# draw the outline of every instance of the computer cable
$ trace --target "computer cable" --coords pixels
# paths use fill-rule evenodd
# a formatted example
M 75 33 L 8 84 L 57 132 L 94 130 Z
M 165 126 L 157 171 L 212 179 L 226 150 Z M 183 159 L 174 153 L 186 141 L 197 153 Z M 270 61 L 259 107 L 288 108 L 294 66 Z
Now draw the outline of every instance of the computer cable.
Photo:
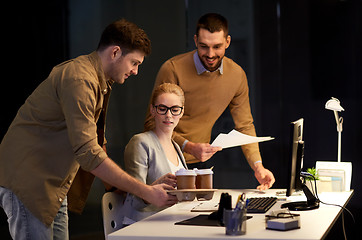
M 314 176 L 315 175 L 309 174 L 311 173 L 301 171 L 299 175 L 303 177 L 304 182 L 306 181 L 305 178 L 305 177 L 309 177 L 313 178 L 314 184 L 314 190 L 313 188 L 313 184 L 311 184 L 312 191 L 316 198 L 319 202 L 324 204 L 327 205 L 340 207 L 343 211 L 342 212 L 342 226 L 344 237 L 345 240 L 347 240 L 345 225 L 344 214 L 344 209 L 347 213 L 348 212 L 352 219 L 354 224 L 355 224 L 355 219 L 351 211 L 346 208 L 346 207 L 336 204 L 332 204 L 321 201 L 318 195 L 316 179 Z M 311 179 L 310 181 L 312 181 Z

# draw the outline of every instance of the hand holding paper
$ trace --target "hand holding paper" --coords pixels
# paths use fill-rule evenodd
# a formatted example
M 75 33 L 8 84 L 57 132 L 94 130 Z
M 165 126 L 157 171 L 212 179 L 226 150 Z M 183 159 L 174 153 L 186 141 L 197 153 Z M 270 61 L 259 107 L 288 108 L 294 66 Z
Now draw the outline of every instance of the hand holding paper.
M 220 147 L 213 147 L 208 143 L 201 143 L 187 142 L 184 149 L 185 152 L 190 154 L 194 156 L 194 157 L 202 162 L 204 162 L 211 158 L 217 151 L 221 151 L 223 149 Z
M 256 137 L 243 134 L 235 130 L 231 130 L 228 134 L 224 134 L 222 133 L 218 135 L 211 145 L 211 146 L 218 147 L 227 148 L 232 147 L 239 146 L 252 143 L 267 141 L 275 139 L 272 137 Z

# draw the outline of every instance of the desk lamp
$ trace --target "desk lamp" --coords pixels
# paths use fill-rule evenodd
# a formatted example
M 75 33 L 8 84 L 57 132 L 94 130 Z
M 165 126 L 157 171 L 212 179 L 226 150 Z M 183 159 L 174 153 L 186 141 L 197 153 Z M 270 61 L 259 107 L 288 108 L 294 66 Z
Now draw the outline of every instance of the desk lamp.
M 342 117 L 339 117 L 338 112 L 344 111 L 340 104 L 340 101 L 336 98 L 332 98 L 325 103 L 325 109 L 333 111 L 335 118 L 337 126 L 338 138 L 338 162 L 326 161 L 316 161 L 316 168 L 319 175 L 320 176 L 335 177 L 335 179 L 341 179 L 341 184 L 342 186 L 340 190 L 336 189 L 331 191 L 350 191 L 352 172 L 352 162 L 341 162 L 341 138 L 343 119 Z M 332 187 L 333 190 L 333 184 Z
M 340 102 L 337 98 L 332 97 L 331 99 L 326 102 L 325 107 L 328 110 L 332 110 L 334 113 L 335 118 L 337 126 L 338 138 L 338 162 L 341 162 L 341 134 L 343 129 L 342 126 L 343 122 L 343 118 L 341 117 L 339 117 L 338 112 L 344 111 L 345 110 L 341 107 Z

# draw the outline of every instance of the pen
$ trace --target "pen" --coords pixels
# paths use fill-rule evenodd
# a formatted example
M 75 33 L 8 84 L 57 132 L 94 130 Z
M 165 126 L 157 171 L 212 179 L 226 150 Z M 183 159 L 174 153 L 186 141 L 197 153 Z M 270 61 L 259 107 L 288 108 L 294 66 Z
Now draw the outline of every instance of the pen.
M 250 199 L 246 199 L 245 206 L 245 208 L 247 208 L 250 201 Z
M 240 201 L 244 206 L 242 207 L 245 207 L 245 200 L 246 196 L 245 198 L 245 193 L 242 193 L 242 194 L 238 196 L 237 204 L 237 206 Z
M 241 199 L 241 195 L 239 195 L 237 200 L 237 204 Z
M 235 210 L 240 210 L 244 208 L 245 207 L 242 201 L 240 199 L 237 203 L 236 208 L 235 206 Z

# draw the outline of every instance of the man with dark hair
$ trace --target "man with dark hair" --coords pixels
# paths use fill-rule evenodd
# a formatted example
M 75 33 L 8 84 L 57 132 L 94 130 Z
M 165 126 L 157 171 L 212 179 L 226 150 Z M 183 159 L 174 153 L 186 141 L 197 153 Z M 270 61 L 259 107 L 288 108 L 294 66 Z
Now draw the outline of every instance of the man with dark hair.
M 101 51 L 110 45 L 116 45 L 121 46 L 125 55 L 132 50 L 138 50 L 143 52 L 147 57 L 151 52 L 151 43 L 146 34 L 143 30 L 138 28 L 138 26 L 131 22 L 126 21 L 125 19 L 121 19 L 106 27 L 101 36 L 98 46 L 97 50 Z
M 81 213 L 94 177 L 98 177 L 106 183 L 117 188 L 133 194 L 157 206 L 169 206 L 177 202 L 176 197 L 168 194 L 165 190 L 173 188 L 165 184 L 152 186 L 144 184 L 130 176 L 108 157 L 104 147 L 104 128 L 107 105 L 113 81 L 122 85 L 128 77 L 137 74 L 139 66 L 151 50 L 151 43 L 144 31 L 132 23 L 125 20 L 119 20 L 109 25 L 102 35 L 97 51 L 62 63 L 54 67 L 47 79 L 38 86 L 21 107 L 3 139 L 0 148 L 0 205 L 4 210 L 8 218 L 10 234 L 15 239 L 68 239 L 68 223 L 67 208 Z
M 217 32 L 223 31 L 225 38 L 227 38 L 228 34 L 228 23 L 225 17 L 216 13 L 211 13 L 203 15 L 200 19 L 199 18 L 196 28 L 196 32 L 195 34 L 198 38 L 200 29 L 204 29 L 207 30 L 212 33 Z
M 236 130 L 249 135 L 256 136 L 249 100 L 249 90 L 246 75 L 242 68 L 233 61 L 225 56 L 225 50 L 229 47 L 231 40 L 228 30 L 227 20 L 221 15 L 214 13 L 210 13 L 201 17 L 198 22 L 194 39 L 197 50 L 176 56 L 166 61 L 161 67 L 156 78 L 155 87 L 165 82 L 178 84 L 183 90 L 185 95 L 184 117 L 180 119 L 178 126 L 174 130 L 174 139 L 182 148 L 189 168 L 203 168 L 208 167 L 204 162 L 211 158 L 216 152 L 222 150 L 218 147 L 212 147 L 210 143 L 212 127 L 228 106 L 234 121 Z M 242 146 L 242 150 L 260 185 L 258 189 L 264 190 L 270 188 L 275 181 L 273 174 L 263 166 L 258 144 L 256 143 Z M 145 124 L 145 130 L 149 130 L 150 116 L 148 112 Z

